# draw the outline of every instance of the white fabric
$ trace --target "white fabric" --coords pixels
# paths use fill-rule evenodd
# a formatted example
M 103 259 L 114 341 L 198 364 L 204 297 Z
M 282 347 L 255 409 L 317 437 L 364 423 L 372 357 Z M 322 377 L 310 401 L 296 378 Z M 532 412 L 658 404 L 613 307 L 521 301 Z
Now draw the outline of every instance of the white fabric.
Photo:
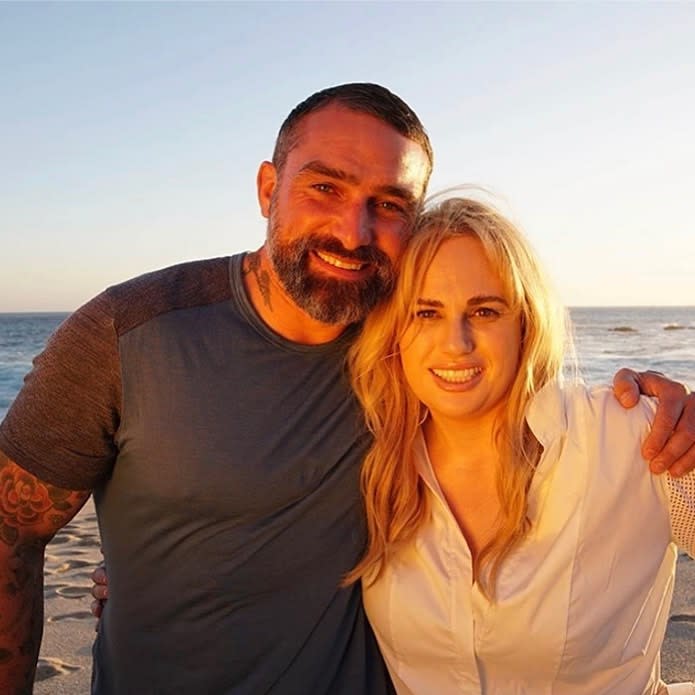
M 673 684 L 667 685 L 663 691 L 663 695 L 695 695 L 695 684 L 691 683 L 682 683 L 678 684 Z
M 497 585 L 497 603 L 488 602 L 473 582 L 470 551 L 434 476 L 422 438 L 419 443 L 419 467 L 431 498 L 432 516 L 413 542 L 399 551 L 377 582 L 364 590 L 365 605 L 399 695 L 471 695 L 481 693 L 507 695 L 654 695 L 660 688 L 659 652 L 668 620 L 677 556 L 668 505 L 678 509 L 679 538 L 695 539 L 695 473 L 674 487 L 665 476 L 651 476 L 639 450 L 655 409 L 647 398 L 629 412 L 620 407 L 609 390 L 574 386 L 563 391 L 553 383 L 537 395 L 529 410 L 528 423 L 545 448 L 529 492 L 530 534 L 504 562 Z M 695 554 L 695 542 L 685 550 Z

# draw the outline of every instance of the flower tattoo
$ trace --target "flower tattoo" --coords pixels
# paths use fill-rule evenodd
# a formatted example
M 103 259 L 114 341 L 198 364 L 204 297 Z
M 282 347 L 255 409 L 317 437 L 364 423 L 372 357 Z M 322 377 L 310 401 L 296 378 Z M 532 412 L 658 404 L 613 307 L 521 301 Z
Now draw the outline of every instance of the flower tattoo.
M 59 511 L 67 509 L 71 505 L 66 501 L 70 491 L 60 489 L 45 485 L 29 474 L 21 473 L 17 474 L 5 469 L 0 472 L 0 516 L 3 520 L 0 524 L 0 539 L 9 544 L 15 543 L 18 536 L 18 528 L 38 523 L 52 510 Z

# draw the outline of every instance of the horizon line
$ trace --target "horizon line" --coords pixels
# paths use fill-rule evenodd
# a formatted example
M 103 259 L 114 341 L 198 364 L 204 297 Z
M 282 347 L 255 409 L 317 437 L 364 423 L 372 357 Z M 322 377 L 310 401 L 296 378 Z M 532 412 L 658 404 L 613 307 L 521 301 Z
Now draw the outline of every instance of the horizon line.
M 579 304 L 575 305 L 565 305 L 568 310 L 577 309 L 651 309 L 655 308 L 672 309 L 695 309 L 695 304 L 608 304 L 603 305 L 587 304 Z M 73 309 L 71 310 L 20 310 L 4 311 L 0 310 L 0 316 L 23 315 L 46 315 L 71 314 L 79 309 Z

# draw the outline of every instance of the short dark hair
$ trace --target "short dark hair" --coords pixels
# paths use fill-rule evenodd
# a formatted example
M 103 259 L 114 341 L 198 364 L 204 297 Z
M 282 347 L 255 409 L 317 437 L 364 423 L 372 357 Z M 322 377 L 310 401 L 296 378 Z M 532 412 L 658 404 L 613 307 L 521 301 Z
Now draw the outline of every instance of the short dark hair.
M 298 125 L 305 116 L 332 103 L 336 103 L 350 110 L 374 116 L 392 127 L 402 135 L 420 145 L 426 153 L 429 163 L 428 180 L 433 166 L 433 151 L 427 132 L 415 112 L 399 97 L 381 85 L 370 83 L 348 83 L 327 88 L 313 94 L 296 106 L 287 117 L 280 128 L 275 144 L 272 161 L 278 171 L 282 170 L 291 149 L 296 145 Z

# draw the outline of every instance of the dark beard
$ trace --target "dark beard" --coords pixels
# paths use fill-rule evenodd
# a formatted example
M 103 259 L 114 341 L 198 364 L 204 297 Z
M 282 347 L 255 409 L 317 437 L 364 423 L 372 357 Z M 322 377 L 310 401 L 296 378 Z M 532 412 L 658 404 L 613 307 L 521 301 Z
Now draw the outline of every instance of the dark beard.
M 268 235 L 268 246 L 269 256 L 276 274 L 286 291 L 295 303 L 314 319 L 323 323 L 345 325 L 363 320 L 376 304 L 392 292 L 395 280 L 395 271 L 389 257 L 378 248 L 371 246 L 361 246 L 351 251 L 347 250 L 337 239 L 315 234 L 305 236 L 287 243 L 279 243 L 277 229 L 271 229 Z M 309 268 L 309 256 L 312 251 L 325 251 L 348 261 L 369 263 L 372 271 L 367 277 L 359 280 L 343 280 L 312 274 Z

